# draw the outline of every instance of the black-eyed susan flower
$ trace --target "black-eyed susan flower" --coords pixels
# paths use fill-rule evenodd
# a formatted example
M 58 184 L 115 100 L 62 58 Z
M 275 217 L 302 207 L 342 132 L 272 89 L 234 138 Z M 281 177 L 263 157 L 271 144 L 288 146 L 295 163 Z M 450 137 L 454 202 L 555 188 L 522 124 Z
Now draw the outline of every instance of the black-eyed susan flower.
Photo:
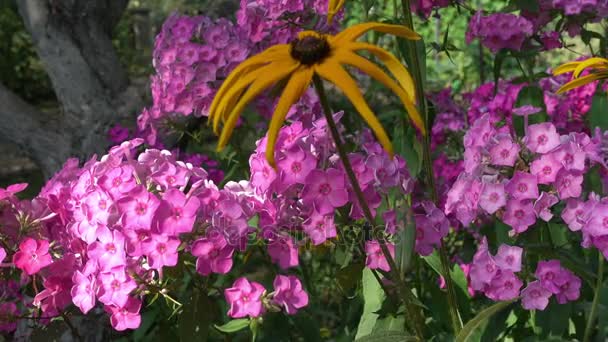
M 572 80 L 558 89 L 557 93 L 562 93 L 578 87 L 580 87 L 595 81 L 608 78 L 608 59 L 596 57 L 592 57 L 585 60 L 569 62 L 557 67 L 554 71 L 555 76 L 567 73 L 572 72 Z M 588 69 L 592 72 L 584 76 L 580 76 L 583 71 Z
M 393 151 L 391 141 L 377 118 L 367 104 L 355 81 L 342 65 L 348 65 L 356 68 L 369 75 L 386 86 L 399 97 L 414 124 L 425 134 L 423 121 L 414 104 L 415 88 L 411 75 L 393 54 L 375 45 L 356 41 L 360 36 L 371 30 L 414 40 L 421 38 L 418 34 L 403 26 L 377 23 L 364 23 L 349 28 L 336 35 L 326 35 L 311 31 L 303 31 L 289 44 L 275 45 L 241 63 L 228 76 L 216 94 L 209 111 L 209 119 L 216 134 L 220 134 L 218 150 L 223 149 L 229 140 L 241 113 L 250 102 L 266 89 L 281 81 L 285 85 L 269 125 L 266 158 L 270 165 L 274 166 L 274 148 L 279 130 L 283 123 L 289 109 L 306 91 L 315 75 L 333 84 L 343 92 L 373 131 L 385 150 L 392 155 Z M 379 66 L 357 53 L 361 51 L 367 51 L 380 60 L 392 75 L 392 78 Z M 220 133 L 220 121 L 223 125 Z
M 328 9 L 327 20 L 330 24 L 331 23 L 334 17 L 339 11 L 343 6 L 345 2 L 345 0 L 329 0 L 328 3 Z

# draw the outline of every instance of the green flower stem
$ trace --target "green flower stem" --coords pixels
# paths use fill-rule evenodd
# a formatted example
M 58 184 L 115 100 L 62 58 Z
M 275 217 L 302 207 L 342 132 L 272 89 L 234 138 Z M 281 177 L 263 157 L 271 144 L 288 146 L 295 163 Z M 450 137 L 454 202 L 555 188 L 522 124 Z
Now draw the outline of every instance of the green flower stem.
M 375 225 L 375 221 L 362 191 L 357 180 L 343 144 L 335 122 L 331 110 L 322 81 L 317 75 L 313 75 L 313 83 L 320 100 L 327 123 L 339 155 L 358 202 L 369 225 L 373 228 Z M 391 279 L 396 283 L 409 316 L 413 319 L 413 329 L 420 340 L 424 340 L 423 327 L 423 321 L 419 310 L 412 301 L 413 294 L 397 268 L 395 261 L 383 240 L 378 240 L 382 251 L 390 267 Z
M 595 322 L 599 303 L 600 295 L 603 286 L 604 258 L 603 254 L 598 251 L 598 270 L 597 279 L 594 296 L 591 308 L 588 319 L 586 325 L 584 335 L 583 342 L 587 342 L 591 340 L 592 333 L 595 327 Z
M 427 185 L 431 192 L 431 198 L 435 204 L 438 199 L 437 189 L 435 184 L 430 145 L 430 121 L 428 109 L 426 103 L 422 73 L 422 64 L 418 57 L 417 48 L 415 41 L 407 41 L 409 58 L 411 63 L 410 68 L 415 83 L 417 104 L 424 118 L 425 128 L 427 133 L 423 138 L 423 163 L 426 176 Z M 446 283 L 448 304 L 452 326 L 455 336 L 462 328 L 463 324 L 459 313 L 454 284 L 450 274 L 451 268 L 447 250 L 442 242 L 439 252 L 442 270 Z M 402 8 L 404 25 L 414 31 L 413 19 L 410 9 L 410 0 L 402 0 Z

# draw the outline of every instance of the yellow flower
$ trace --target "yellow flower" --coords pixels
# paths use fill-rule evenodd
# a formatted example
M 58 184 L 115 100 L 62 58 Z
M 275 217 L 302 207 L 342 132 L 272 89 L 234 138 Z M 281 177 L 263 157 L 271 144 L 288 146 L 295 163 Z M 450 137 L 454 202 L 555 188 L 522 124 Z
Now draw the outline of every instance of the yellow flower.
M 595 57 L 594 57 L 581 61 L 575 61 L 563 64 L 554 70 L 554 74 L 555 76 L 571 72 L 573 73 L 572 80 L 558 89 L 557 93 L 562 93 L 581 86 L 588 84 L 597 80 L 608 78 L 608 59 Z M 581 73 L 586 69 L 590 69 L 594 70 L 590 74 L 580 77 Z
M 345 0 L 329 0 L 328 5 L 328 10 L 327 19 L 328 23 L 332 23 L 333 18 L 337 13 L 343 6 L 345 2 Z
M 278 134 L 289 109 L 306 91 L 315 75 L 332 83 L 343 92 L 370 127 L 386 151 L 392 156 L 393 151 L 390 139 L 377 118 L 367 104 L 355 81 L 342 65 L 345 64 L 359 69 L 385 85 L 400 98 L 414 124 L 425 134 L 423 121 L 414 104 L 415 88 L 411 75 L 393 54 L 375 45 L 355 41 L 369 30 L 392 34 L 409 39 L 419 39 L 420 35 L 403 26 L 374 23 L 364 23 L 349 28 L 334 36 L 321 34 L 313 31 L 302 31 L 296 39 L 289 44 L 275 45 L 241 63 L 230 73 L 218 91 L 209 109 L 209 122 L 213 121 L 214 132 L 219 135 L 220 121 L 224 122 L 218 144 L 218 150 L 223 149 L 227 143 L 242 111 L 254 98 L 277 82 L 284 81 L 285 85 L 276 107 L 269 125 L 266 158 L 270 165 L 275 166 L 274 157 L 274 148 Z M 388 76 L 384 70 L 369 60 L 356 53 L 360 51 L 367 51 L 382 61 L 395 78 Z

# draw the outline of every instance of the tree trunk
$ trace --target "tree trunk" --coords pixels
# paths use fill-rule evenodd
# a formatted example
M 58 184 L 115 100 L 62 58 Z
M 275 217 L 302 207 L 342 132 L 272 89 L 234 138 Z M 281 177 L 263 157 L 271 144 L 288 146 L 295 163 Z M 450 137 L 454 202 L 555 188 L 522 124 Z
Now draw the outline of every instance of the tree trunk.
M 22 148 L 41 168 L 46 177 L 52 176 L 67 158 L 74 156 L 84 159 L 95 153 L 102 153 L 107 145 L 106 132 L 111 125 L 125 117 L 132 116 L 140 109 L 143 102 L 137 91 L 129 86 L 128 77 L 112 45 L 111 33 L 126 7 L 129 0 L 18 0 L 19 11 L 30 34 L 37 52 L 50 78 L 61 107 L 61 114 L 56 117 L 40 111 L 24 102 L 0 84 L 0 131 L 2 138 L 12 141 Z

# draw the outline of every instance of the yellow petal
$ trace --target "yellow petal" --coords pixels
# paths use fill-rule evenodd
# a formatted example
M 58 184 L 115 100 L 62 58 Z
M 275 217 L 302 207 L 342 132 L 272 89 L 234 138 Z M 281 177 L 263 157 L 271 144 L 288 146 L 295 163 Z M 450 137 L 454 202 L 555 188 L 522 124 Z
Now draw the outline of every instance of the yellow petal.
M 407 39 L 413 40 L 417 40 L 421 39 L 421 36 L 412 30 L 402 25 L 398 25 L 386 24 L 374 22 L 364 23 L 352 26 L 339 33 L 331 39 L 338 46 L 343 43 L 356 40 L 364 34 L 371 30 L 383 33 L 387 33 Z
M 576 67 L 581 63 L 577 61 L 573 62 L 569 62 L 557 67 L 553 71 L 553 75 L 556 76 L 566 73 L 574 71 Z
M 389 154 L 391 157 L 393 154 L 393 147 L 387 134 L 379 121 L 367 104 L 360 91 L 356 83 L 344 68 L 339 63 L 329 60 L 316 66 L 315 70 L 321 77 L 332 83 L 345 94 L 362 117 L 367 123 L 375 134 L 379 142 Z
M 233 70 L 224 81 L 215 96 L 209 110 L 209 119 L 212 119 L 220 102 L 223 97 L 224 93 L 231 89 L 235 82 L 244 74 L 256 68 L 269 63 L 280 58 L 289 56 L 289 50 L 290 48 L 288 44 L 282 44 L 273 46 L 262 52 L 244 61 Z
M 263 91 L 268 88 L 273 84 L 288 76 L 290 74 L 300 65 L 293 60 L 284 62 L 291 62 L 291 65 L 284 64 L 265 77 L 261 77 L 255 80 L 239 100 L 235 107 L 232 110 L 226 121 L 221 133 L 218 144 L 218 150 L 223 149 L 227 143 L 237 122 L 241 112 L 244 110 L 248 103 L 256 97 Z M 271 64 L 274 66 L 279 66 L 276 64 Z
M 328 12 L 327 19 L 328 23 L 332 22 L 334 17 L 337 13 L 343 6 L 345 2 L 345 0 L 329 0 L 328 5 Z
M 585 69 L 590 68 L 597 68 L 601 66 L 603 66 L 605 69 L 608 64 L 608 60 L 601 58 L 594 57 L 581 62 L 576 68 L 573 73 L 573 78 L 577 78 Z
M 280 129 L 291 106 L 302 96 L 309 86 L 313 75 L 313 69 L 308 67 L 302 67 L 293 73 L 285 87 L 276 107 L 269 125 L 268 134 L 268 140 L 266 146 L 266 158 L 268 162 L 273 168 L 276 167 L 274 156 L 274 149 L 279 132 Z
M 417 127 L 423 132 L 425 132 L 424 123 L 409 94 L 401 87 L 379 67 L 370 61 L 350 51 L 344 49 L 340 49 L 334 53 L 339 62 L 354 66 L 383 84 L 399 96 L 408 113 L 410 118 Z
M 355 51 L 364 50 L 368 51 L 378 58 L 392 74 L 402 87 L 411 97 L 411 101 L 415 103 L 416 94 L 415 83 L 410 73 L 400 61 L 391 53 L 375 45 L 361 42 L 355 42 L 344 45 L 344 48 Z
M 557 90 L 557 94 L 559 94 L 590 83 L 597 80 L 602 79 L 608 78 L 608 72 L 598 72 L 600 73 L 595 73 L 584 76 L 573 80 L 567 83 Z

